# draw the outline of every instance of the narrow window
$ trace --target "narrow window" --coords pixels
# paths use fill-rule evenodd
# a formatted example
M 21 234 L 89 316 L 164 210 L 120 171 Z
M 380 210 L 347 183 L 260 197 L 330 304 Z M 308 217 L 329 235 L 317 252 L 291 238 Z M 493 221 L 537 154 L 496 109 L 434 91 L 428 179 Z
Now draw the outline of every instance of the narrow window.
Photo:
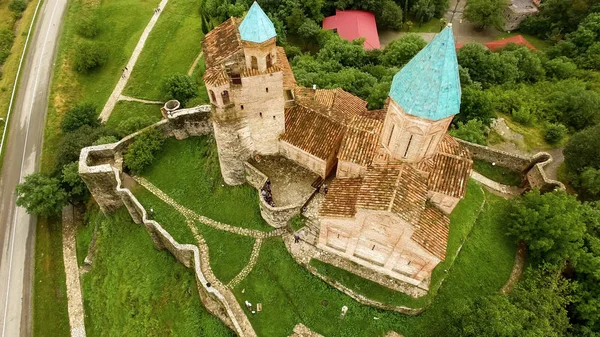
M 337 238 L 340 238 L 340 234 L 337 234 Z
M 404 158 L 406 158 L 411 144 L 413 137 L 413 135 L 411 135 L 408 142 L 404 155 Z
M 258 65 L 257 58 L 256 56 L 252 56 L 251 59 L 251 68 L 254 69 L 258 69 Z
M 375 245 L 373 245 L 371 249 L 372 250 L 376 249 L 375 248 Z
M 240 74 L 236 73 L 233 73 L 230 75 L 232 84 L 242 84 L 242 82 Z
M 262 119 L 263 115 L 261 111 L 259 114 Z
M 216 97 L 213 90 L 208 91 L 210 92 L 210 96 L 211 100 L 212 103 L 216 103 Z
M 273 117 L 274 121 L 276 118 L 275 114 Z
M 395 128 L 395 125 L 392 125 L 392 128 L 387 141 L 387 147 L 390 147 L 390 145 L 392 138 Z
M 268 68 L 272 67 L 272 59 L 270 54 L 269 53 L 266 57 L 266 67 Z
M 435 136 L 431 138 L 426 150 L 425 154 L 428 154 L 430 150 L 431 146 L 432 145 L 435 138 L 436 138 Z
M 244 106 L 242 105 L 240 105 L 241 110 L 245 109 L 244 108 Z
M 266 89 L 267 94 L 269 91 L 268 86 Z
M 225 90 L 224 92 L 223 90 L 221 97 L 222 95 L 222 100 L 224 105 L 226 105 L 230 103 L 230 101 L 229 94 L 227 90 Z

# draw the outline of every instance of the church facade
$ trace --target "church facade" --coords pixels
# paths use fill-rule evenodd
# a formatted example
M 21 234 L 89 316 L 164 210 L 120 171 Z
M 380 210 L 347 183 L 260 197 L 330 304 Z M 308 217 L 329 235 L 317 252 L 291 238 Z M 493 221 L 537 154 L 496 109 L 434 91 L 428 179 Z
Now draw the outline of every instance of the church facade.
M 255 2 L 243 20 L 232 17 L 207 34 L 202 44 L 207 68 L 204 78 L 212 107 L 212 119 L 222 175 L 227 185 L 245 184 L 244 162 L 256 155 L 281 155 L 324 178 L 334 176 L 319 212 L 320 229 L 317 247 L 394 278 L 427 289 L 432 271 L 439 262 L 445 259 L 450 222 L 448 216 L 464 196 L 472 164 L 469 152 L 446 133 L 453 118 L 459 111 L 461 93 L 452 27 L 446 28 L 402 69 L 394 77 L 386 105 L 382 110 L 367 110 L 367 102 L 341 89 L 315 89 L 298 86 L 283 48 L 276 46 L 276 33 L 272 22 Z

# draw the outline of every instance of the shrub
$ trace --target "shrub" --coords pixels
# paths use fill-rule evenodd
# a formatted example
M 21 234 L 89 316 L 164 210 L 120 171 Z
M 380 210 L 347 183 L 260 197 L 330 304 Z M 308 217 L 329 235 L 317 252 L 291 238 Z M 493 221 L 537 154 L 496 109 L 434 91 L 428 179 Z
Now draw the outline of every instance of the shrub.
M 83 73 L 88 72 L 92 70 L 100 67 L 104 65 L 107 61 L 107 55 L 104 49 L 100 44 L 87 41 L 85 41 L 77 45 L 73 61 L 73 65 L 76 71 Z
M 564 149 L 565 163 L 569 171 L 579 174 L 588 167 L 600 169 L 600 145 L 600 126 L 595 126 L 584 130 L 573 135 L 569 140 Z
M 97 139 L 92 145 L 100 145 L 114 143 L 118 141 L 117 137 L 110 135 L 106 136 L 103 136 Z
M 487 128 L 480 120 L 476 119 L 472 119 L 465 123 L 461 122 L 457 122 L 457 126 L 449 130 L 449 133 L 453 136 L 459 138 L 463 140 L 482 145 L 487 145 L 487 141 L 486 137 L 485 132 Z
M 134 174 L 139 174 L 154 161 L 156 152 L 160 150 L 164 142 L 164 136 L 159 130 L 155 129 L 146 131 L 137 137 L 135 141 L 129 146 L 124 157 L 125 166 Z
M 532 111 L 531 107 L 527 106 L 528 105 L 523 105 L 520 109 L 512 111 L 512 119 L 516 122 L 523 125 L 530 125 L 532 121 L 533 117 Z
M 14 41 L 14 35 L 12 31 L 10 29 L 4 28 L 5 29 L 0 29 L 0 65 L 3 64 L 6 59 L 9 55 Z
M 21 13 L 25 10 L 27 6 L 27 2 L 24 0 L 12 0 L 8 7 L 11 11 L 13 11 L 16 15 L 20 17 Z
M 196 84 L 192 80 L 189 76 L 180 74 L 168 76 L 163 82 L 163 91 L 165 95 L 165 99 L 175 99 L 179 101 L 183 106 L 192 98 L 198 95 L 198 89 Z
M 64 133 L 72 132 L 78 129 L 84 125 L 88 125 L 94 127 L 99 125 L 98 116 L 96 108 L 93 104 L 89 103 L 81 103 L 72 108 L 68 110 L 61 122 L 61 128 Z
M 550 124 L 546 129 L 545 131 L 544 138 L 549 144 L 557 144 L 563 139 L 567 132 L 567 128 L 564 125 L 560 124 Z
M 115 130 L 120 137 L 124 137 L 152 124 L 152 121 L 147 118 L 136 116 L 138 117 L 132 117 L 119 123 Z
M 76 28 L 79 35 L 85 38 L 91 39 L 97 36 L 100 30 L 99 27 L 99 21 L 96 15 L 91 14 L 80 18 Z

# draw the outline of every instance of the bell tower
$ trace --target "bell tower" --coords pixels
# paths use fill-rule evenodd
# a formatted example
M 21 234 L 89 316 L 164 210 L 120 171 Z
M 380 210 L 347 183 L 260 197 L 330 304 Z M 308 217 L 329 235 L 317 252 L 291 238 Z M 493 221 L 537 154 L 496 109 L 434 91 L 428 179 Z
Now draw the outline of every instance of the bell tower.
M 435 154 L 439 142 L 447 131 L 454 115 L 459 114 L 461 93 L 455 47 L 451 26 L 449 25 L 394 76 L 389 95 L 390 98 L 380 142 L 391 158 L 411 163 L 418 162 Z

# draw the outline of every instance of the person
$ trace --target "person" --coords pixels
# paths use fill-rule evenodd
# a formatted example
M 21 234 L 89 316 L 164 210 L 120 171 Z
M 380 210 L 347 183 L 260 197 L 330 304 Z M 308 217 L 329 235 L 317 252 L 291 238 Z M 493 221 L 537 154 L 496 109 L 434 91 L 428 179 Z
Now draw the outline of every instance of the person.
M 300 239 L 299 235 L 298 234 L 294 234 L 294 243 L 299 243 Z
M 150 219 L 153 219 L 154 215 L 154 211 L 153 208 L 150 208 L 149 213 L 149 215 L 148 213 Z
M 327 194 L 328 190 L 328 188 L 327 184 L 323 184 L 323 193 L 326 194 Z

